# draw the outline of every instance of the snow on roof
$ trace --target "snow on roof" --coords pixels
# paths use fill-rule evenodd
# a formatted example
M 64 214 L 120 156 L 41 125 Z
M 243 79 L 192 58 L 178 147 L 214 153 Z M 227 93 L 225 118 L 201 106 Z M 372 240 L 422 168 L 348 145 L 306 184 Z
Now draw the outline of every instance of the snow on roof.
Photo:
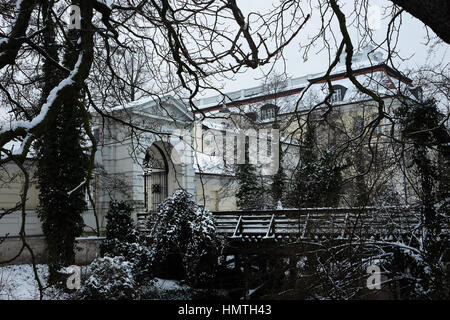
M 115 106 L 110 108 L 109 110 L 112 111 L 121 110 L 130 109 L 149 104 L 156 104 L 158 99 L 156 99 L 153 97 L 144 97 L 137 100 L 124 104 Z M 163 99 L 164 97 L 160 98 Z
M 316 104 L 323 101 L 329 92 L 328 83 L 322 80 L 317 80 L 311 86 L 305 94 L 303 90 L 307 85 L 296 91 L 283 91 L 280 96 L 259 96 L 255 99 L 245 100 L 235 100 L 227 103 L 227 107 L 233 112 L 248 113 L 255 112 L 259 113 L 262 106 L 269 104 L 275 104 L 279 109 L 278 114 L 284 114 L 296 111 L 308 110 Z M 382 97 L 398 94 L 399 90 L 408 94 L 408 91 L 404 90 L 408 85 L 388 75 L 382 67 L 366 73 L 356 75 L 355 78 L 365 87 L 371 90 Z M 349 78 L 344 78 L 331 79 L 332 86 L 341 86 L 346 89 L 341 101 L 334 101 L 332 105 L 339 105 L 357 102 L 363 100 L 371 99 L 371 97 L 358 90 Z M 220 112 L 224 109 L 218 105 L 210 105 L 207 107 L 199 107 L 205 112 L 212 114 Z M 320 79 L 321 75 L 315 79 Z M 245 90 L 240 91 L 245 92 Z
M 308 109 L 316 103 L 321 102 L 329 92 L 328 85 L 324 78 L 326 71 L 318 73 L 311 74 L 287 80 L 284 89 L 274 93 L 265 91 L 263 86 L 254 87 L 224 94 L 197 100 L 195 105 L 204 112 L 214 113 L 225 107 L 238 109 L 238 111 L 245 113 L 259 111 L 260 107 L 275 99 L 279 108 L 279 114 Z M 409 84 L 411 80 L 383 63 L 383 54 L 373 50 L 373 47 L 367 47 L 353 55 L 352 64 L 355 76 L 362 85 L 382 96 L 397 94 L 399 88 Z M 347 89 L 342 100 L 334 104 L 345 104 L 371 98 L 358 90 L 346 75 L 345 56 L 342 55 L 339 62 L 330 76 L 331 85 L 341 85 Z M 303 91 L 308 85 L 312 85 L 305 95 Z M 303 94 L 303 99 L 298 101 Z
M 143 97 L 137 100 L 121 105 L 119 105 L 109 108 L 110 113 L 111 112 L 123 110 L 133 110 L 133 112 L 137 112 L 141 111 L 145 107 L 150 107 L 157 106 L 161 103 L 167 103 L 169 102 L 176 107 L 179 111 L 190 119 L 194 119 L 193 118 L 192 114 L 180 100 L 176 99 L 171 95 L 166 95 L 162 96 L 157 96 Z
M 230 92 L 223 95 L 218 95 L 210 97 L 199 99 L 194 101 L 197 108 L 201 109 L 205 109 L 219 105 L 246 99 L 257 97 L 266 94 L 264 86 L 260 86 L 254 87 L 237 91 Z M 302 88 L 308 85 L 308 75 L 299 77 L 287 80 L 286 91 L 291 89 Z

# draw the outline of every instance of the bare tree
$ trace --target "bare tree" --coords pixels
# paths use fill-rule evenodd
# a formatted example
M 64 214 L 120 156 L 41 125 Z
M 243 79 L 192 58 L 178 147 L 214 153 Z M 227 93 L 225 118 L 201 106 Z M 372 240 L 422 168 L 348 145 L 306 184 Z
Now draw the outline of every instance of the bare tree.
M 303 43 L 299 54 L 306 59 L 314 48 L 321 48 L 329 53 L 328 67 L 324 77 L 330 91 L 324 99 L 310 106 L 310 112 L 322 107 L 325 115 L 333 109 L 330 100 L 334 91 L 329 78 L 340 59 L 344 59 L 345 73 L 356 88 L 375 102 L 378 116 L 369 122 L 358 136 L 349 139 L 348 143 L 372 134 L 383 120 L 394 125 L 395 120 L 388 112 L 385 100 L 379 93 L 360 82 L 354 73 L 353 57 L 357 49 L 370 43 L 386 52 L 385 62 L 396 68 L 396 59 L 402 59 L 396 40 L 401 33 L 402 15 L 405 10 L 417 17 L 433 30 L 444 42 L 448 43 L 448 17 L 442 14 L 448 6 L 442 0 L 432 4 L 418 1 L 392 1 L 392 5 L 385 8 L 387 23 L 386 38 L 376 42 L 368 22 L 368 0 L 354 1 L 355 15 L 345 15 L 342 1 L 332 0 L 282 1 L 268 12 L 253 10 L 245 15 L 235 0 L 172 1 L 168 0 L 118 0 L 113 3 L 97 0 L 58 1 L 44 0 L 6 1 L 0 5 L 0 90 L 3 109 L 11 115 L 0 127 L 0 166 L 13 162 L 18 167 L 25 181 L 21 198 L 22 224 L 21 235 L 23 246 L 32 252 L 26 241 L 25 228 L 25 203 L 29 186 L 29 173 L 24 164 L 35 141 L 43 135 L 55 124 L 56 118 L 69 98 L 80 97 L 73 106 L 83 115 L 83 131 L 91 139 L 90 166 L 84 183 L 87 187 L 92 174 L 97 143 L 92 132 L 89 112 L 94 111 L 101 117 L 128 127 L 136 137 L 138 132 L 162 134 L 157 128 L 147 127 L 117 117 L 108 112 L 111 105 L 135 99 L 142 95 L 150 96 L 158 100 L 168 92 L 185 100 L 193 112 L 198 110 L 194 99 L 206 89 L 218 92 L 216 82 L 230 77 L 249 68 L 255 69 L 284 59 L 283 50 L 297 39 L 316 13 L 321 27 Z M 45 33 L 42 6 L 47 5 L 55 22 L 56 46 L 70 46 L 77 55 L 72 69 L 58 62 L 43 44 Z M 39 101 L 43 91 L 39 79 L 45 60 L 65 76 L 51 87 L 46 101 Z M 78 40 L 73 43 L 69 41 L 68 26 L 63 14 L 71 4 L 78 6 L 80 27 L 77 32 Z M 309 90 L 309 85 L 303 91 L 298 100 L 294 114 L 302 128 L 298 109 L 301 101 Z M 448 143 L 448 133 L 441 130 L 440 144 Z M 351 29 L 363 36 L 355 41 Z M 9 145 L 13 143 L 20 145 L 13 151 Z M 200 111 L 200 118 L 208 116 Z

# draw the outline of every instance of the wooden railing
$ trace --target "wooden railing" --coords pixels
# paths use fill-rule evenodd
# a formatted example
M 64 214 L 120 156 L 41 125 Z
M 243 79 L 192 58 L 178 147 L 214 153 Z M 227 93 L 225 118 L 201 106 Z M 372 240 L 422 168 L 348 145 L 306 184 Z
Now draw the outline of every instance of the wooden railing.
M 275 240 L 289 238 L 314 239 L 328 238 L 339 239 L 354 239 L 374 237 L 388 239 L 408 234 L 420 227 L 420 219 L 407 208 L 380 208 L 366 207 L 364 208 L 309 208 L 282 210 L 238 211 L 225 211 L 213 212 L 217 232 L 228 237 L 232 240 L 274 239 Z M 145 215 L 138 215 L 138 223 L 142 226 L 140 230 L 145 230 L 144 223 Z M 448 222 L 443 231 L 449 234 Z

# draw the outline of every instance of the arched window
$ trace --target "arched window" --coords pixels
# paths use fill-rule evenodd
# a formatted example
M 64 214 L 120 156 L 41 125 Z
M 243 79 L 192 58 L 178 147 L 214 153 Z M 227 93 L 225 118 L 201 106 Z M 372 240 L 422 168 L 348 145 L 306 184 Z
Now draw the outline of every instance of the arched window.
M 168 164 L 163 152 L 155 143 L 147 151 L 143 162 L 144 170 L 144 198 L 146 210 L 154 212 L 158 210 L 159 203 L 160 205 L 168 195 Z

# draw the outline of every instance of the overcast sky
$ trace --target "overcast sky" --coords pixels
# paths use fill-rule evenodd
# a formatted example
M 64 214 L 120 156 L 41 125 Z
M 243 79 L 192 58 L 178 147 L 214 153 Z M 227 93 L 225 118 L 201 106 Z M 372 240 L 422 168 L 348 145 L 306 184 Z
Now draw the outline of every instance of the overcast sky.
M 397 60 L 399 70 L 404 70 L 424 65 L 429 61 L 435 63 L 441 60 L 449 62 L 449 46 L 445 44 L 440 45 L 430 53 L 430 46 L 425 45 L 426 39 L 426 31 L 422 23 L 407 13 L 403 13 L 403 24 L 398 46 L 400 53 L 404 58 L 409 57 L 409 60 L 404 62 Z M 292 77 L 298 77 L 307 74 L 325 71 L 328 65 L 328 55 L 326 52 L 318 53 L 318 49 L 311 51 L 308 59 L 305 63 L 299 51 L 300 43 L 304 43 L 306 40 L 320 24 L 317 19 L 319 10 L 314 9 L 311 21 L 308 24 L 307 29 L 302 30 L 301 35 L 285 49 L 286 65 L 288 71 L 288 75 Z M 222 84 L 227 92 L 260 85 L 262 82 L 261 78 L 262 74 L 261 70 L 246 69 L 245 72 L 235 76 L 235 80 L 226 80 Z M 258 10 L 266 12 L 271 8 L 273 2 L 278 0 L 260 0 L 256 1 L 244 0 L 238 0 L 238 4 L 242 9 L 245 15 L 252 10 Z M 379 28 L 375 34 L 376 40 L 385 38 L 388 20 L 382 20 Z M 385 7 L 391 3 L 386 0 L 372 0 L 369 3 L 380 8 Z M 353 2 L 348 0 L 344 10 L 349 14 L 353 9 Z M 279 72 L 283 70 L 283 66 L 280 62 L 275 68 Z M 353 41 L 358 40 L 355 32 Z M 209 96 L 212 94 L 207 94 L 204 96 Z M 434 35 L 430 29 L 428 30 Z

